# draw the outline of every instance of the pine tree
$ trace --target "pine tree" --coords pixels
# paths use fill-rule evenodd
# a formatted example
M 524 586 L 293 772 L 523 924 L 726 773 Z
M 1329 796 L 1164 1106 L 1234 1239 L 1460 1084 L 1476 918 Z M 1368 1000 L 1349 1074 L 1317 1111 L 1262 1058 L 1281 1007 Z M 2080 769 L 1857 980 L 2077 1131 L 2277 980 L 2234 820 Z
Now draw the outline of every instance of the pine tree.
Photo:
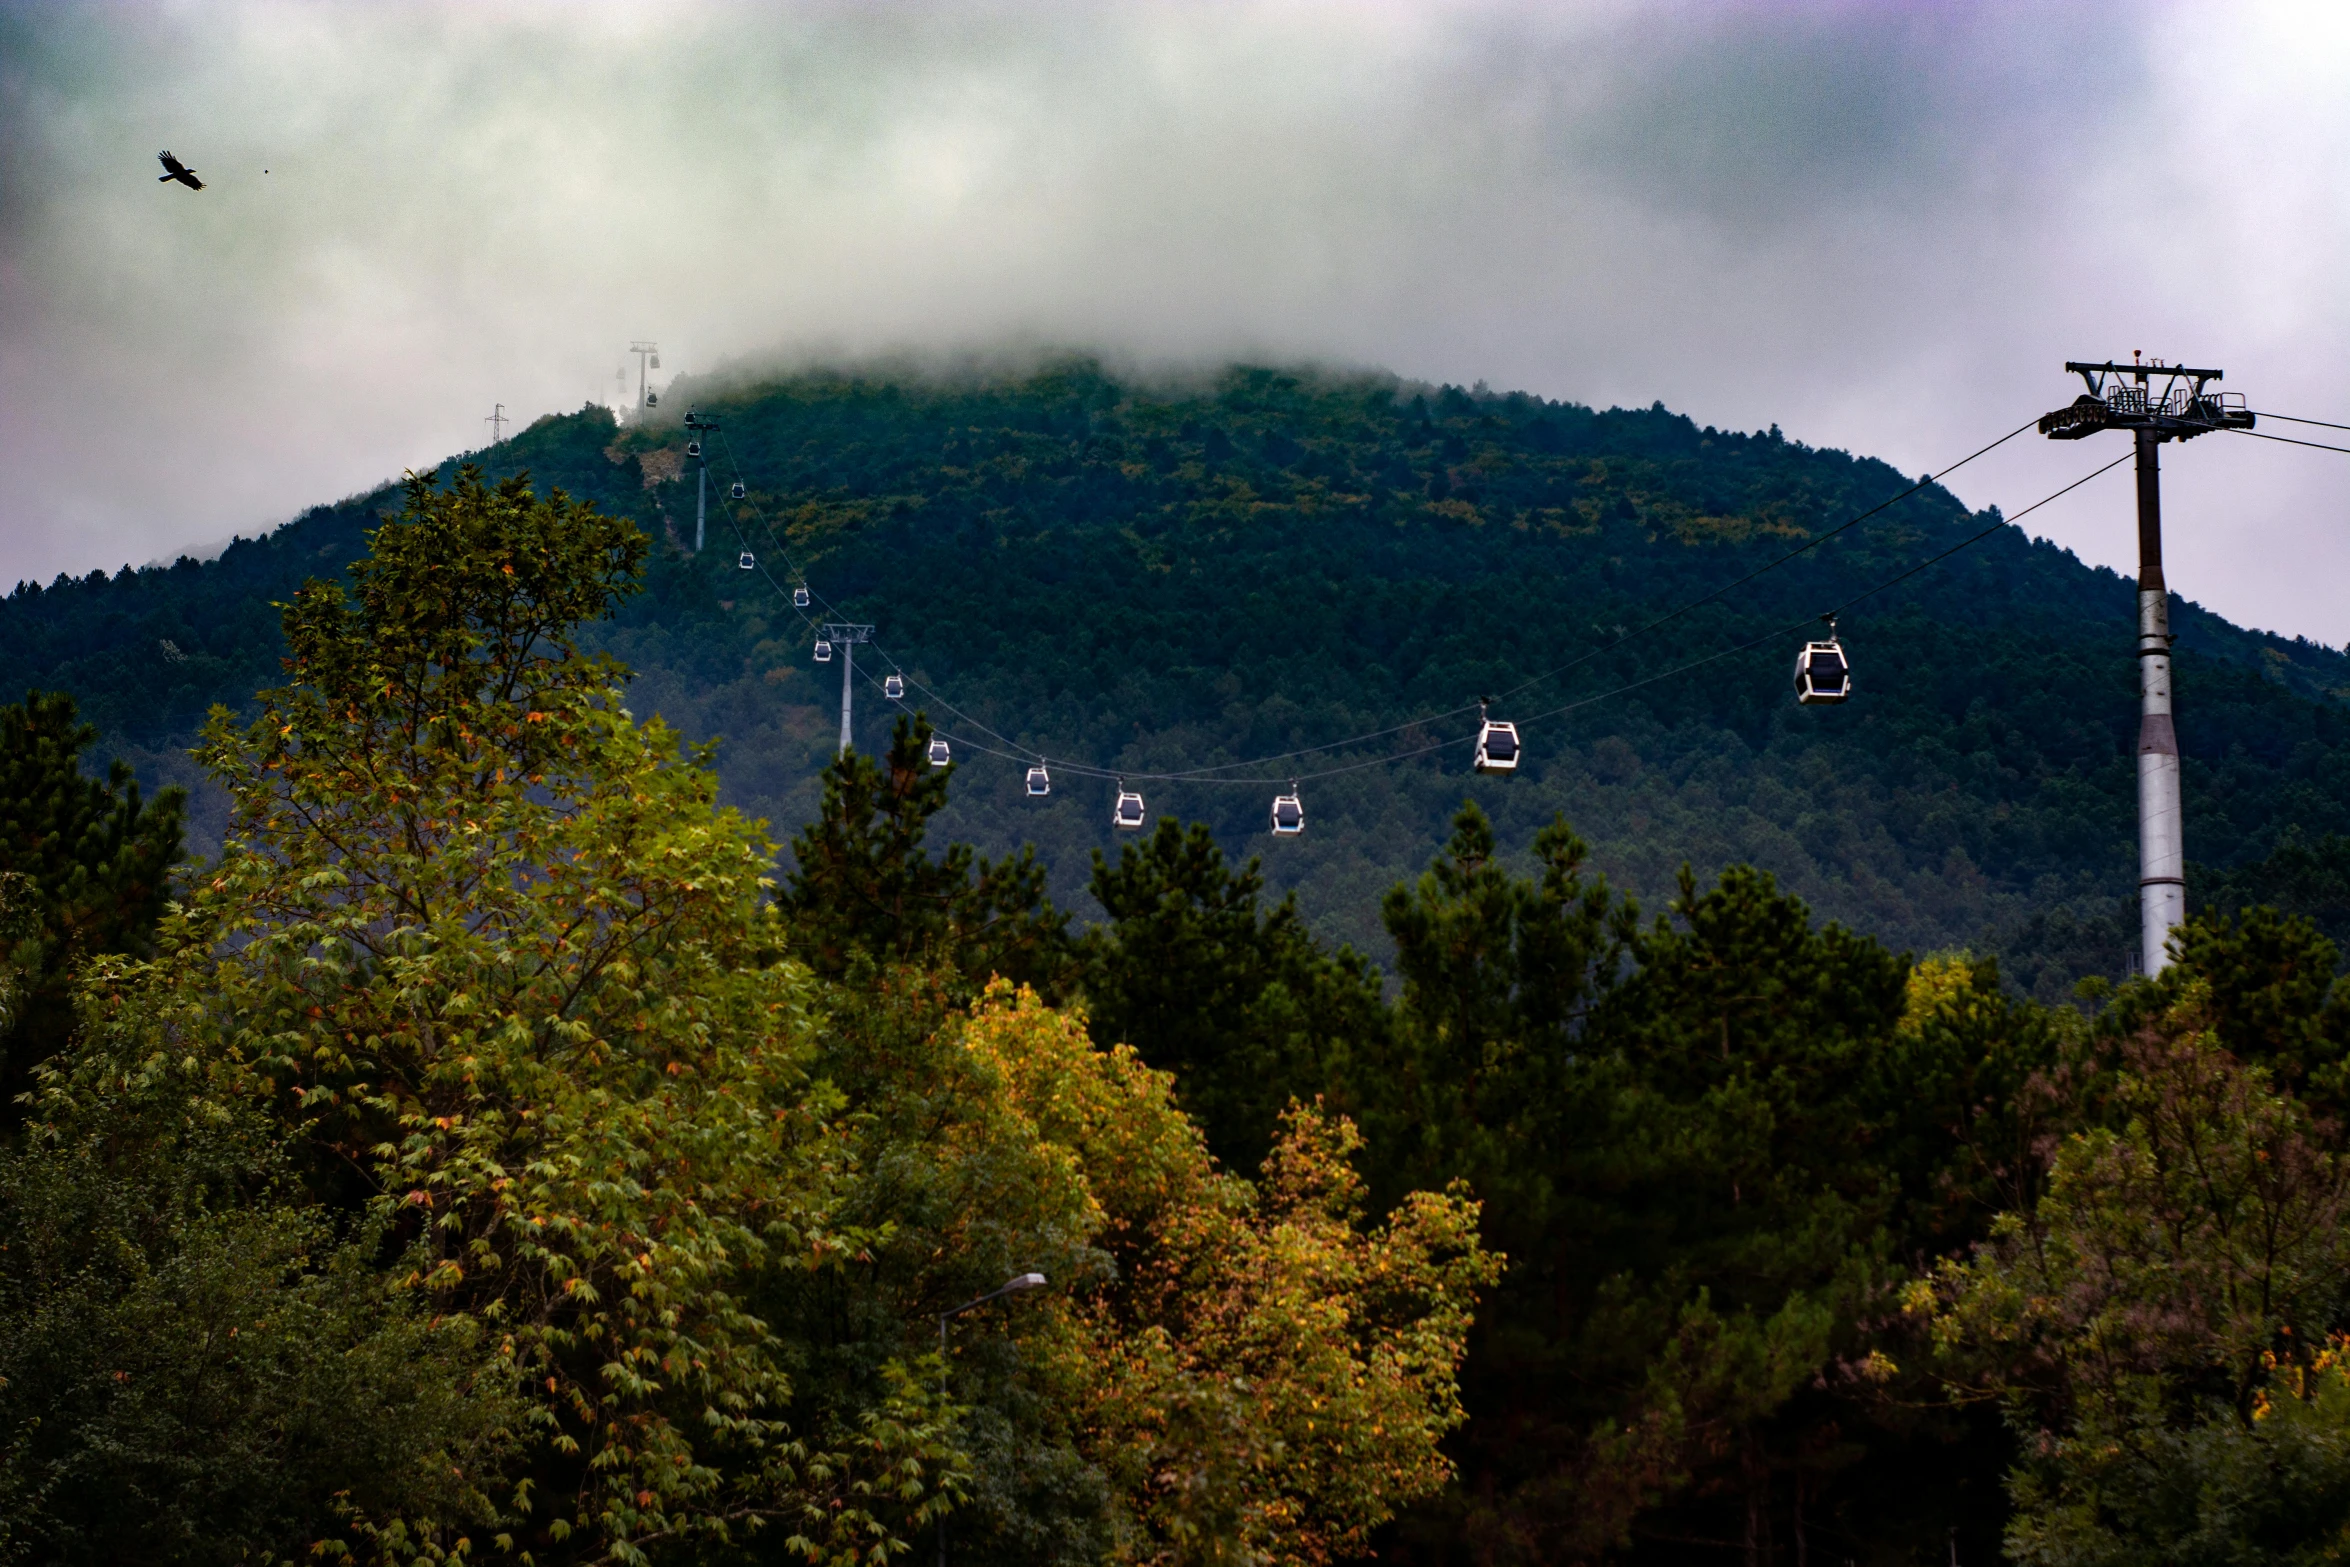
M 1152 1066 L 1175 1073 L 1179 1098 L 1204 1129 L 1214 1153 L 1233 1168 L 1254 1169 L 1270 1148 L 1280 1116 L 1293 1098 L 1306 1103 L 1344 1082 L 1347 1060 L 1360 1057 L 1385 1034 L 1386 1011 L 1372 967 L 1352 950 L 1327 953 L 1310 933 L 1292 895 L 1267 909 L 1260 862 L 1232 869 L 1205 823 L 1183 829 L 1169 817 L 1143 843 L 1124 846 L 1115 866 L 1096 850 L 1091 890 L 1110 918 L 1083 941 L 1084 982 L 1093 1037 L 1104 1046 L 1128 1043 Z
M 18 996 L 0 1029 L 0 1125 L 14 1125 L 33 1067 L 62 1048 L 72 1028 L 71 975 L 89 956 L 143 951 L 168 898 L 170 868 L 181 854 L 185 795 L 174 786 L 146 804 L 127 765 L 116 759 L 101 781 L 82 772 L 80 756 L 97 738 L 95 727 L 79 721 L 73 698 L 65 693 L 32 691 L 21 704 L 0 707 L 0 877 L 8 877 L 13 929 L 0 937 L 0 963 L 13 970 Z
M 1032 847 L 998 862 L 978 859 L 968 845 L 954 844 L 934 860 L 925 845 L 929 821 L 945 806 L 951 770 L 928 765 L 929 725 L 918 717 L 899 719 L 883 764 L 850 749 L 828 771 L 822 812 L 791 843 L 797 865 L 778 900 L 792 927 L 792 955 L 826 978 L 840 979 L 858 962 L 951 968 L 975 989 L 999 976 L 1057 996 L 1066 982 L 1068 963 L 1067 915 L 1054 909 L 1045 895 L 1045 875 Z

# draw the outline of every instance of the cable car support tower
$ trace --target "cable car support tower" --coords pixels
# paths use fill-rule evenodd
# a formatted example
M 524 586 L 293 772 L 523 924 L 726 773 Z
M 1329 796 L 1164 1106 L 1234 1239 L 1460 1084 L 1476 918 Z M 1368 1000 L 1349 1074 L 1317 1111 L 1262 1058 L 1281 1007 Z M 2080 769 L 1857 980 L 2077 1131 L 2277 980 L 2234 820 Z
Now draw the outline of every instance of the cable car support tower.
M 870 642 L 875 627 L 869 624 L 829 623 L 822 627 L 821 637 L 840 649 L 843 656 L 840 741 L 837 754 L 845 755 L 851 747 L 853 730 L 854 645 Z
M 698 557 L 704 549 L 708 460 L 705 439 L 720 429 L 720 421 L 699 414 L 697 410 L 689 410 L 683 422 L 685 427 L 695 437 L 688 442 L 687 454 L 697 462 L 697 497 L 694 552 Z
M 2151 978 L 2169 964 L 2168 933 L 2185 920 L 2181 767 L 2173 715 L 2168 593 L 2162 566 L 2158 447 L 2163 440 L 2185 440 L 2212 430 L 2250 430 L 2255 422 L 2239 394 L 2210 394 L 2206 385 L 2222 378 L 2222 371 L 2163 364 L 2159 361 L 2129 364 L 2066 362 L 2065 371 L 2079 375 L 2088 390 L 2071 404 L 2041 417 L 2037 429 L 2050 439 L 2077 440 L 2105 430 L 2128 430 L 2135 440 L 2139 552 L 2137 660 L 2141 698 L 2141 721 L 2137 749 L 2142 969 Z

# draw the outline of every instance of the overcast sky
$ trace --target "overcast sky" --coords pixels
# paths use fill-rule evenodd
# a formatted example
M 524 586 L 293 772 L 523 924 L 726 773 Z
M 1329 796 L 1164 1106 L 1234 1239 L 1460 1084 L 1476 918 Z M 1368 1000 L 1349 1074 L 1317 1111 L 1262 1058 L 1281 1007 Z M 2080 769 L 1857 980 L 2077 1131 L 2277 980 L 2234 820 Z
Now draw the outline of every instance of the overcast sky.
M 493 403 L 522 420 L 609 396 L 631 337 L 659 340 L 666 374 L 757 360 L 1049 344 L 1194 365 L 1237 356 L 1357 364 L 1604 405 L 1663 402 L 1707 424 L 1761 428 L 1931 471 L 2076 393 L 2061 362 L 2136 351 L 2221 368 L 2255 408 L 2350 422 L 2350 8 L 2198 4 L 1387 4 L 608 6 L 476 2 L 462 5 L 4 5 L 0 18 L 0 584 L 199 551 L 482 441 Z M 2171 584 L 2234 619 L 2339 645 L 2350 637 L 2350 456 L 2222 435 L 2165 450 Z M 2028 438 L 1951 480 L 1964 499 L 2014 510 L 2123 448 Z M 2131 568 L 2131 499 L 2125 468 L 2028 521 L 2089 559 Z M 199 169 L 205 191 L 156 183 L 162 147 Z M 2266 426 L 2350 446 L 2350 433 Z

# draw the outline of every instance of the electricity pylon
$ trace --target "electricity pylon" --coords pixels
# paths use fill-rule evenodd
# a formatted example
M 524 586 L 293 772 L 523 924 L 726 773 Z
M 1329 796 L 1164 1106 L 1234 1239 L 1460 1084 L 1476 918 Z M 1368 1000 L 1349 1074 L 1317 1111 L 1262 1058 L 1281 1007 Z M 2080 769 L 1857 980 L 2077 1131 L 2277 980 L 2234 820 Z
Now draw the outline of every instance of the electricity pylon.
M 2137 658 L 2141 699 L 2141 722 L 2137 747 L 2142 969 L 2151 978 L 2169 965 L 2168 933 L 2185 920 L 2183 823 L 2180 760 L 2173 714 L 2168 594 L 2162 566 L 2158 447 L 2165 439 L 2182 441 L 2213 430 L 2249 430 L 2255 422 L 2239 394 L 2208 394 L 2206 384 L 2221 379 L 2222 371 L 2144 362 L 2066 363 L 2065 370 L 2080 376 L 2088 390 L 2071 404 L 2041 417 L 2037 429 L 2050 439 L 2081 439 L 2107 429 L 2129 430 L 2135 441 L 2139 549 Z M 2163 381 L 2159 397 L 2152 388 L 2155 377 Z

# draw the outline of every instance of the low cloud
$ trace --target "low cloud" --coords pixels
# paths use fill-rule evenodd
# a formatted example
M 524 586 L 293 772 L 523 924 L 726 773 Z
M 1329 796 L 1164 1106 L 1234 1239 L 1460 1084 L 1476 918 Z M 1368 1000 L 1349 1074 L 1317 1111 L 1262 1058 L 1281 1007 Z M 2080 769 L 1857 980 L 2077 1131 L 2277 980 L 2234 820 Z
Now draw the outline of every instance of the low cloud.
M 2257 406 L 2333 418 L 2350 410 L 2350 377 L 2329 347 L 2350 323 L 2350 199 L 2337 175 L 2350 151 L 2350 25 L 2325 8 L 1354 5 L 1092 6 L 419 6 L 16 7 L 0 17 L 0 465 L 0 582 L 170 556 L 483 441 L 493 403 L 522 418 L 611 396 L 631 337 L 658 339 L 667 373 L 759 361 L 1070 345 L 1147 363 L 1302 357 L 1608 404 L 1663 401 L 1707 423 L 1762 427 L 1932 470 L 2070 395 L 2061 360 L 2135 350 L 2223 366 Z M 2340 643 L 2350 636 L 2342 455 L 2220 437 L 2167 453 L 2174 583 L 2234 618 Z M 2032 438 L 1953 479 L 1968 500 L 2017 508 L 2103 459 Z M 2127 482 L 2103 480 L 2032 520 L 2093 559 L 2129 566 Z M 201 194 L 153 181 L 163 146 L 203 172 Z

